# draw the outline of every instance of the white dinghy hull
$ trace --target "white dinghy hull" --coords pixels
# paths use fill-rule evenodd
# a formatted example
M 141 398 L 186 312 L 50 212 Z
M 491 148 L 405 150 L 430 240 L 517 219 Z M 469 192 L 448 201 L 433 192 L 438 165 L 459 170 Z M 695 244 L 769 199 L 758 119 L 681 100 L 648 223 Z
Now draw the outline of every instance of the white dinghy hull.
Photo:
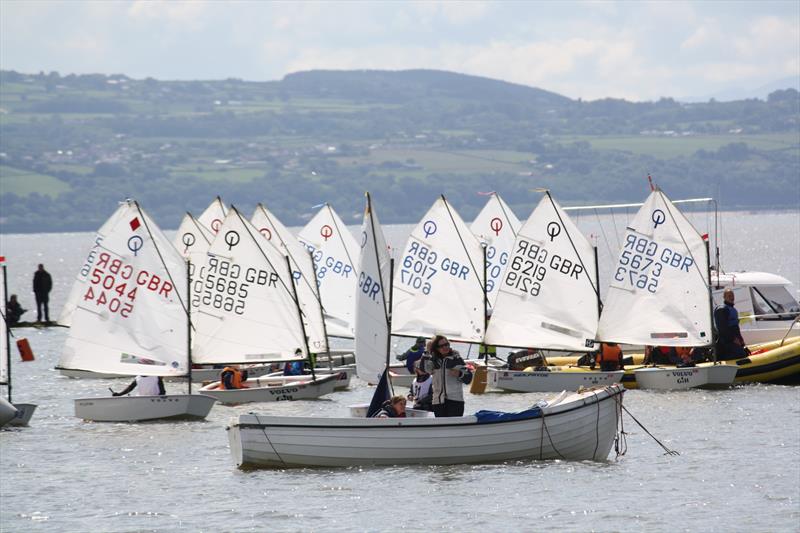
M 224 405 L 256 402 L 267 402 L 315 399 L 321 396 L 332 393 L 338 385 L 340 378 L 340 374 L 331 374 L 319 377 L 313 382 L 310 375 L 296 376 L 283 376 L 248 379 L 244 383 L 249 388 L 227 390 L 218 388 L 220 384 L 219 382 L 212 383 L 201 388 L 200 393 L 215 399 Z
M 618 384 L 604 389 L 562 395 L 557 402 L 543 407 L 535 418 L 478 423 L 476 416 L 449 418 L 399 418 L 379 419 L 291 417 L 279 417 L 253 414 L 240 415 L 238 421 L 227 428 L 231 450 L 235 464 L 239 467 L 285 468 L 290 467 L 412 464 L 457 464 L 529 459 L 606 460 L 615 439 L 624 388 Z
M 489 368 L 487 382 L 490 387 L 510 392 L 556 392 L 564 390 L 576 390 L 580 387 L 588 388 L 593 387 L 606 387 L 621 381 L 624 371 L 561 371 L 557 370 L 549 371 L 519 371 L 497 370 Z
M 5 424 L 11 426 L 28 426 L 29 423 L 37 407 L 37 404 L 17 403 L 12 404 L 18 410 L 13 418 Z
M 84 398 L 75 400 L 75 416 L 88 421 L 107 422 L 132 422 L 165 419 L 202 419 L 206 417 L 215 403 L 215 399 L 204 395 L 195 394 L 189 395 L 176 394 L 160 396 L 131 396 Z
M 17 412 L 17 408 L 9 402 L 4 398 L 0 396 L 0 427 L 5 425 L 12 420 L 16 416 Z
M 641 389 L 668 390 L 681 390 L 693 388 L 702 388 L 727 387 L 733 384 L 738 368 L 734 365 L 704 363 L 694 367 L 670 368 L 651 367 L 634 370 L 637 386 Z

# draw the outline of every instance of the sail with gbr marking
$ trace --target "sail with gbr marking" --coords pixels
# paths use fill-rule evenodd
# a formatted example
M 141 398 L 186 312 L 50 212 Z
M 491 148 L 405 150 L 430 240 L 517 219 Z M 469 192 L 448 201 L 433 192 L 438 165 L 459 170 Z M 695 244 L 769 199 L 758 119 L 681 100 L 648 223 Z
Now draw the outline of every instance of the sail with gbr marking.
M 199 266 L 205 263 L 207 252 L 215 235 L 190 214 L 186 212 L 173 242 L 177 250 L 189 263 L 189 271 L 192 282 L 191 291 L 193 295 L 190 299 L 193 312 L 197 310 L 199 299 L 193 296 L 201 293 L 204 281 L 200 275 L 200 270 Z
M 301 307 L 310 349 L 316 353 L 327 351 L 327 342 L 323 319 L 323 313 L 315 279 L 313 262 L 310 254 L 307 250 L 281 222 L 276 216 L 260 203 L 256 208 L 251 218 L 251 222 L 268 242 L 275 247 L 284 255 L 289 257 L 292 265 L 292 273 Z
M 627 229 L 618 259 L 612 270 L 613 274 L 601 317 L 598 332 L 599 340 L 622 343 L 669 346 L 694 346 L 707 345 L 712 342 L 711 313 L 707 279 L 708 261 L 705 244 L 701 236 L 660 189 L 652 192 Z
M 396 335 L 429 337 L 436 334 L 442 334 L 453 340 L 477 343 L 482 341 L 484 330 L 483 251 L 478 240 L 470 231 L 461 218 L 442 195 L 433 205 L 412 232 L 405 246 L 395 269 L 393 291 L 392 333 Z
M 196 327 L 193 348 L 193 361 L 199 363 L 244 363 L 299 359 L 307 356 L 305 340 L 292 286 L 291 275 L 284 255 L 268 242 L 256 228 L 232 206 L 209 249 L 206 261 L 200 268 L 204 283 L 202 294 L 193 298 L 199 298 L 197 315 L 193 320 Z M 302 355 L 294 355 L 297 349 L 301 349 Z
M 105 234 L 94 250 L 96 255 L 84 282 L 79 285 L 83 293 L 72 316 L 72 323 L 60 361 L 62 367 L 96 372 L 135 375 L 184 376 L 188 371 L 188 345 L 187 310 L 185 303 L 187 277 L 185 261 L 152 220 L 135 201 L 126 201 L 102 228 Z
M 503 275 L 492 315 L 487 329 L 486 342 L 495 345 L 577 351 L 592 350 L 598 322 L 598 308 L 596 288 L 596 274 L 593 248 L 580 231 L 548 193 L 540 202 L 519 231 L 510 253 L 509 264 Z
M 480 241 L 486 243 L 486 291 L 489 305 L 493 307 L 498 294 L 498 288 L 509 261 L 509 254 L 518 232 L 522 224 L 509 207 L 497 193 L 491 193 L 490 198 L 471 225 L 470 229 Z
M 367 201 L 361 233 L 361 249 L 358 274 L 358 289 L 356 299 L 355 341 L 357 376 L 370 383 L 378 383 L 387 363 L 390 331 L 389 306 L 389 294 L 391 290 L 391 264 L 389 252 L 380 224 L 369 194 L 367 193 Z
M 299 233 L 298 238 L 311 252 L 315 263 L 316 275 L 324 311 L 328 335 L 353 339 L 355 316 L 355 297 L 358 279 L 356 273 L 359 249 L 358 244 L 339 216 L 330 205 L 325 204 L 320 210 Z

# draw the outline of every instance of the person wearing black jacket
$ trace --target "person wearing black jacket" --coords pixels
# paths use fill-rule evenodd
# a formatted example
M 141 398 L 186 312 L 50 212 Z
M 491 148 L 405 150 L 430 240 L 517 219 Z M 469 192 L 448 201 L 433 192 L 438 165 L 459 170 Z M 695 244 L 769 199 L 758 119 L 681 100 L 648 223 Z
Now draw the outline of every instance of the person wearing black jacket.
M 470 369 L 457 351 L 451 350 L 449 340 L 445 337 L 437 334 L 431 342 L 428 352 L 420 361 L 420 368 L 433 376 L 432 388 L 433 392 L 432 405 L 435 417 L 458 417 L 463 416 L 464 404 L 463 385 L 471 383 L 473 375 Z
M 43 264 L 39 264 L 33 278 L 33 289 L 37 306 L 37 322 L 41 322 L 44 310 L 45 322 L 50 322 L 49 315 L 49 294 L 52 288 L 52 279 L 50 275 L 44 268 Z

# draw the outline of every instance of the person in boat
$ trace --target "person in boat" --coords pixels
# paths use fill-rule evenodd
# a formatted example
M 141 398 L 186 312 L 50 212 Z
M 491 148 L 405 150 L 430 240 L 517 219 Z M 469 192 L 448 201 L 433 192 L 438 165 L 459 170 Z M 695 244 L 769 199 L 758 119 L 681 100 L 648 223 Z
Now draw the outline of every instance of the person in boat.
M 716 345 L 717 355 L 717 359 L 733 359 L 746 357 L 748 353 L 745 347 L 745 343 L 740 331 L 738 311 L 735 307 L 735 296 L 732 288 L 726 288 L 723 293 L 724 305 L 716 308 L 714 312 L 714 319 L 718 334 Z
M 44 314 L 45 322 L 49 323 L 49 294 L 52 288 L 52 277 L 45 269 L 43 264 L 39 264 L 37 270 L 34 274 L 33 281 L 33 293 L 34 291 L 37 307 L 37 322 L 41 322 Z
M 441 335 L 436 335 L 431 342 L 427 353 L 420 360 L 420 367 L 426 372 L 432 374 L 432 403 L 433 411 L 436 417 L 458 417 L 463 416 L 464 404 L 463 385 L 471 383 L 473 375 L 458 352 L 451 349 L 449 340 Z
M 247 370 L 243 370 L 235 366 L 227 366 L 222 371 L 220 375 L 220 389 L 231 390 L 249 388 L 245 383 L 248 378 L 248 374 Z
M 623 354 L 621 349 L 618 344 L 610 342 L 602 342 L 598 351 L 595 357 L 595 364 L 599 364 L 600 370 L 606 372 L 611 371 L 624 370 L 623 359 Z
M 22 315 L 27 311 L 22 308 L 20 303 L 18 301 L 16 294 L 12 294 L 9 299 L 7 303 L 7 315 L 9 326 L 13 326 L 18 324 L 20 320 Z
M 166 391 L 162 377 L 158 376 L 145 376 L 139 375 L 123 390 L 117 393 L 112 390 L 112 396 L 122 396 L 127 394 L 136 389 L 139 396 L 162 396 L 166 395 Z
M 402 418 L 406 417 L 406 398 L 401 395 L 395 395 L 385 402 L 384 403 L 381 408 L 373 417 L 378 418 Z
M 646 350 L 645 364 L 664 365 L 686 366 L 693 363 L 693 349 L 689 347 L 657 346 L 648 346 Z
M 286 376 L 303 375 L 304 371 L 304 362 L 300 360 L 296 360 L 294 361 L 289 361 L 284 365 L 283 374 Z M 299 348 L 295 350 L 295 356 L 302 356 L 302 350 Z
M 413 407 L 415 409 L 429 411 L 433 411 L 432 402 L 432 376 L 423 369 L 417 361 L 415 368 L 416 377 L 411 385 L 411 392 L 407 398 L 414 402 Z
M 414 344 L 402 354 L 396 356 L 399 361 L 405 361 L 406 368 L 410 374 L 414 374 L 415 363 L 424 355 L 426 340 L 424 337 L 417 337 Z

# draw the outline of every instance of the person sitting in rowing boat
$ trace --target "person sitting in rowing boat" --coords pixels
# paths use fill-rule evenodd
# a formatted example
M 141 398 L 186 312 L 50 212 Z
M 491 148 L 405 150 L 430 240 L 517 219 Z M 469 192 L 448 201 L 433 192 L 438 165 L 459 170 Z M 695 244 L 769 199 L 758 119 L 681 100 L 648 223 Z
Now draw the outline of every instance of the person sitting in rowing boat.
M 383 404 L 380 411 L 379 411 L 373 416 L 376 418 L 387 418 L 406 417 L 405 407 L 406 409 L 406 398 L 401 395 L 397 395 L 392 397 Z
M 726 288 L 723 293 L 724 305 L 715 309 L 714 314 L 714 319 L 718 333 L 716 346 L 718 359 L 732 359 L 746 357 L 748 354 L 745 347 L 745 343 L 740 330 L 738 312 L 734 305 L 735 301 L 735 296 L 732 288 Z
M 397 360 L 401 361 L 405 361 L 406 367 L 410 374 L 414 374 L 415 363 L 424 355 L 426 339 L 423 337 L 417 337 L 414 344 L 405 352 L 403 354 L 397 355 Z
M 464 407 L 463 384 L 471 383 L 473 375 L 458 352 L 450 349 L 450 344 L 447 338 L 441 335 L 436 335 L 431 342 L 427 353 L 420 361 L 420 367 L 426 372 L 432 375 L 432 386 L 433 392 L 432 405 L 435 417 L 463 417 Z
M 135 378 L 125 389 L 120 392 L 115 392 L 112 390 L 112 396 L 122 396 L 127 394 L 136 389 L 138 389 L 137 394 L 140 396 L 162 396 L 166 395 L 166 392 L 163 380 L 161 376 L 142 376 L 140 375 Z
M 419 361 L 415 366 L 416 377 L 411 386 L 411 392 L 408 396 L 409 400 L 414 401 L 413 408 L 428 411 L 433 411 L 432 402 L 432 376 L 419 366 Z
M 248 374 L 247 370 L 242 370 L 235 366 L 226 366 L 220 374 L 221 389 L 229 390 L 249 388 L 245 383 L 248 378 Z
M 21 318 L 22 314 L 26 312 L 26 310 L 22 308 L 20 303 L 18 301 L 16 294 L 12 294 L 9 299 L 7 303 L 7 314 L 8 322 L 9 326 L 13 326 L 18 324 Z

